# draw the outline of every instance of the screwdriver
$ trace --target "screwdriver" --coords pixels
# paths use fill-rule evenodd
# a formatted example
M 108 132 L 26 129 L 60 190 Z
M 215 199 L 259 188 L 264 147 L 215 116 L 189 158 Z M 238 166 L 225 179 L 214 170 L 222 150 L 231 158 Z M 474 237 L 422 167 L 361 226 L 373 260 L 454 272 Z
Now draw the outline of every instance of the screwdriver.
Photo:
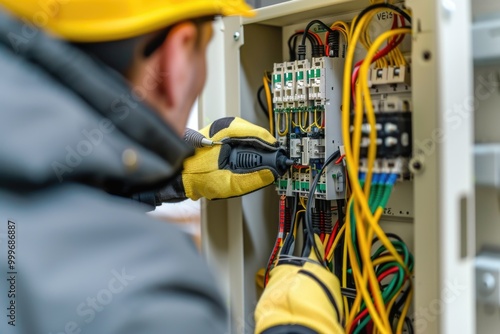
M 271 150 L 258 149 L 256 147 L 244 145 L 239 145 L 232 147 L 229 159 L 229 166 L 231 170 L 241 173 L 260 170 L 264 168 L 268 168 L 275 171 L 280 176 L 284 175 L 287 171 L 289 167 L 295 164 L 295 161 L 287 157 L 286 152 L 283 148 L 275 148 Z
M 211 147 L 215 145 L 222 145 L 222 143 L 221 142 L 213 141 L 207 138 L 202 134 L 195 130 L 188 128 L 187 127 L 184 136 L 184 140 L 195 148 L 207 147 Z
M 284 175 L 290 166 L 292 166 L 295 162 L 287 157 L 286 152 L 283 148 L 271 148 L 264 150 L 251 145 L 236 144 L 229 144 L 230 148 L 230 152 L 228 158 L 229 169 L 239 173 L 251 172 L 266 168 L 270 169 L 280 176 Z M 192 129 L 187 128 L 184 136 L 184 140 L 195 148 L 207 147 L 211 147 L 215 145 L 222 145 L 222 142 L 213 141 L 207 138 L 202 134 Z

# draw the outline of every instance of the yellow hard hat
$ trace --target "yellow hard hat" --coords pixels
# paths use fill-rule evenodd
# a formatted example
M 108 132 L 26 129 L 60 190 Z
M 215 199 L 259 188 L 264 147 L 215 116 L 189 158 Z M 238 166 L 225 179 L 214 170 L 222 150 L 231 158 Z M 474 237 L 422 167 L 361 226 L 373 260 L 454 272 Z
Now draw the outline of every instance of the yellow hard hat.
M 137 36 L 167 27 L 175 23 L 188 19 L 214 15 L 230 15 L 253 16 L 255 12 L 242 0 L 0 0 L 0 4 L 17 16 L 28 20 L 40 28 L 45 29 L 68 40 L 76 42 L 96 42 L 117 40 Z

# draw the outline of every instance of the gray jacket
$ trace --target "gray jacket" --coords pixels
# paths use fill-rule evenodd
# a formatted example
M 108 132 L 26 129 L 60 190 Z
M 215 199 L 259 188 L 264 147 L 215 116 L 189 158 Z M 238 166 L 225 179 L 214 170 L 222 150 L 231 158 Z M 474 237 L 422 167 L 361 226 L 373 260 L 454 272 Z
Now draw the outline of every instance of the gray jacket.
M 142 333 L 172 333 L 179 334 L 202 333 L 227 333 L 227 312 L 210 272 L 188 236 L 171 225 L 156 221 L 145 214 L 145 206 L 128 198 L 135 192 L 158 189 L 168 183 L 191 152 L 155 114 L 133 96 L 122 79 L 115 73 L 65 43 L 51 39 L 30 24 L 13 20 L 0 12 L 0 308 L 0 333 L 54 334 L 59 333 Z

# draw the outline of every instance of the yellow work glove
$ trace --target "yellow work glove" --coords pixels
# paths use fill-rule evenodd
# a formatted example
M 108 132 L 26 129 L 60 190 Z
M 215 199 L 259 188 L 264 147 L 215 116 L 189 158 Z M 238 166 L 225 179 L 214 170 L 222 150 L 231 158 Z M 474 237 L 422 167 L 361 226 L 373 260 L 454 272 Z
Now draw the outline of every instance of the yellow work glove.
M 335 275 L 318 263 L 315 252 L 311 251 L 309 259 L 298 264 L 289 264 L 285 262 L 276 266 L 270 273 L 270 279 L 257 305 L 255 312 L 256 334 L 340 334 L 344 332 L 341 322 L 343 318 L 343 307 L 339 281 Z M 321 243 L 318 238 L 317 245 L 322 248 Z M 320 248 L 320 253 L 325 252 Z
M 254 191 L 273 183 L 279 173 L 271 168 L 257 168 L 249 172 L 243 172 L 231 169 L 229 165 L 229 156 L 233 145 L 243 145 L 269 151 L 276 150 L 276 139 L 266 130 L 240 118 L 234 117 L 225 117 L 214 122 L 200 131 L 204 136 L 216 142 L 220 142 L 224 144 L 210 147 L 197 148 L 193 156 L 185 160 L 182 175 L 182 184 L 187 197 L 196 200 L 202 197 L 210 199 L 219 199 L 240 196 Z

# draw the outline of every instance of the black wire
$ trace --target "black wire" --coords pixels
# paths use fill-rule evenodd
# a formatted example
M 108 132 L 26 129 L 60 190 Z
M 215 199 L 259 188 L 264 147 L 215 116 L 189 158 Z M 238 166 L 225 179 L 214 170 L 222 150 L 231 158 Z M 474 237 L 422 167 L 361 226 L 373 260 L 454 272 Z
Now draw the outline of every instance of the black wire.
M 310 28 L 315 24 L 318 24 L 325 28 L 328 32 L 333 33 L 333 30 L 327 25 L 323 22 L 319 20 L 314 20 L 310 22 L 309 22 L 304 31 L 301 43 L 301 45 L 305 45 L 305 40 Z
M 288 44 L 290 59 L 292 61 L 296 60 L 296 45 L 297 37 L 298 37 L 303 34 L 299 32 L 297 32 L 292 35 L 289 39 L 287 44 Z M 316 45 L 317 45 L 317 40 L 309 33 L 308 32 L 307 36 L 312 48 Z M 293 40 L 293 44 L 292 46 L 292 42 Z
M 352 288 L 347 288 L 341 287 L 341 293 L 342 295 L 347 297 L 351 299 L 355 299 L 357 297 L 357 293 L 356 289 Z
M 408 334 L 412 334 L 414 333 L 413 324 L 412 320 L 407 316 L 406 316 L 404 321 L 407 328 L 407 330 Z M 397 312 L 397 317 L 394 318 L 394 320 L 396 320 L 400 318 L 401 314 L 401 312 Z
M 395 11 L 400 15 L 403 16 L 411 25 L 411 18 L 408 14 L 398 7 L 391 4 L 385 3 L 379 3 L 367 7 L 363 10 L 360 13 L 357 17 L 355 22 L 352 28 L 352 31 L 354 31 L 356 27 L 356 26 L 363 16 L 365 15 L 372 10 L 378 8 L 387 8 L 391 9 Z
M 413 334 L 414 332 L 413 328 L 413 324 L 412 320 L 408 317 L 405 317 L 405 324 L 407 325 L 408 333 L 409 334 Z
M 409 294 L 411 289 L 411 285 L 407 285 L 409 286 L 404 290 L 402 295 L 395 303 L 389 315 L 389 319 L 394 319 L 394 318 L 398 312 L 403 306 L 404 303 L 408 297 Z
M 257 95 L 257 99 L 260 107 L 264 113 L 267 118 L 269 118 L 269 115 L 268 110 L 264 103 L 263 103 L 261 99 L 261 95 L 264 90 L 264 85 L 261 85 L 258 90 Z
M 319 261 L 325 266 L 326 266 L 324 259 L 321 255 L 315 241 L 314 233 L 314 229 L 312 223 L 312 208 L 313 196 L 318 182 L 323 172 L 328 165 L 340 156 L 340 151 L 338 150 L 335 152 L 326 159 L 322 167 L 315 177 L 311 187 L 309 191 L 307 205 L 306 204 L 305 226 L 307 233 L 307 244 L 314 250 Z

